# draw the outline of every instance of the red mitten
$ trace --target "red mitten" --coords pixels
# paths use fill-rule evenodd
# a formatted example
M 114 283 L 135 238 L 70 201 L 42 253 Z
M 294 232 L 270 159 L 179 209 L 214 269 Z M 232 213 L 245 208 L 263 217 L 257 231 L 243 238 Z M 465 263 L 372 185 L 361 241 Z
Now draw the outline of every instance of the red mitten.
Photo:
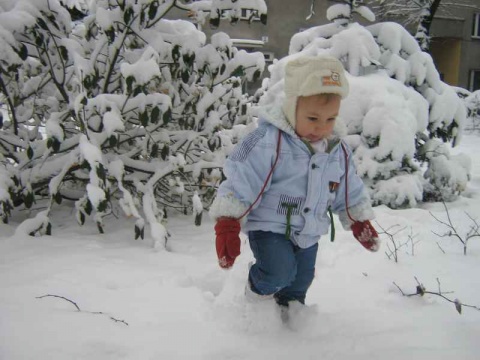
M 227 269 L 233 265 L 236 257 L 240 254 L 240 239 L 239 235 L 240 231 L 240 224 L 237 219 L 223 217 L 218 219 L 215 226 L 216 238 L 216 249 L 220 267 Z
M 351 229 L 355 238 L 369 251 L 376 252 L 379 248 L 379 241 L 378 234 L 370 222 L 367 220 L 362 222 L 356 221 L 351 225 Z

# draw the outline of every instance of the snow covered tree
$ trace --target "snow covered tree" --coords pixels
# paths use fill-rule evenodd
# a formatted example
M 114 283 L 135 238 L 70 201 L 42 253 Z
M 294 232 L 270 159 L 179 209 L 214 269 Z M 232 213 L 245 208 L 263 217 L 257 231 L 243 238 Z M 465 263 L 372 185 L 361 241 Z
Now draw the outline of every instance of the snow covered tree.
M 373 8 L 376 14 L 381 18 L 386 18 L 395 19 L 406 25 L 411 25 L 416 27 L 414 36 L 423 51 L 429 52 L 430 42 L 430 30 L 434 16 L 437 12 L 441 12 L 447 15 L 451 13 L 451 9 L 455 7 L 460 7 L 476 9 L 480 10 L 480 6 L 476 0 L 462 0 L 458 1 L 438 0 L 375 0 L 370 2 L 377 4 Z
M 465 124 L 466 116 L 465 108 L 461 100 L 457 95 L 455 89 L 442 81 L 430 55 L 420 49 L 418 44 L 405 28 L 395 23 L 387 23 L 372 24 L 368 29 L 379 46 L 381 54 L 379 59 L 382 66 L 390 77 L 415 90 L 427 100 L 428 108 L 428 120 L 426 126 L 426 131 L 417 131 L 415 138 L 415 159 L 422 164 L 427 163 L 427 169 L 423 176 L 429 181 L 423 184 L 423 199 L 435 201 L 445 200 L 450 202 L 464 190 L 469 179 L 470 163 L 466 156 L 451 157 L 446 143 L 451 142 L 454 147 L 460 139 Z M 438 166 L 441 162 L 442 167 Z
M 67 199 L 75 201 L 77 219 L 82 225 L 91 213 L 100 231 L 104 231 L 103 218 L 120 207 L 127 216 L 136 218 L 136 238 L 143 237 L 145 221 L 150 225 L 151 236 L 155 244 L 163 245 L 166 232 L 161 222 L 172 209 L 196 215 L 196 222 L 200 224 L 203 207 L 208 205 L 213 195 L 215 183 L 219 180 L 226 149 L 231 145 L 236 133 L 235 126 L 248 123 L 248 100 L 241 92 L 242 81 L 258 79 L 264 67 L 264 55 L 237 50 L 225 33 L 216 33 L 207 45 L 205 34 L 197 30 L 192 23 L 181 20 L 166 20 L 165 16 L 172 7 L 185 4 L 172 0 L 99 0 L 94 2 L 46 0 L 12 2 L 1 0 L 0 5 L 0 85 L 3 119 L 0 124 L 0 215 L 6 223 L 13 208 L 23 206 L 30 208 L 38 199 L 48 199 L 47 210 L 39 215 L 30 232 L 49 232 L 51 228 L 48 215 L 53 205 Z M 80 21 L 73 23 L 64 5 L 79 5 L 86 16 Z M 215 8 L 222 1 L 201 2 Z
M 330 17 L 334 23 L 310 28 L 293 36 L 290 43 L 289 55 L 270 68 L 271 76 L 264 84 L 262 97 L 259 103 L 264 106 L 281 100 L 283 95 L 283 75 L 286 62 L 303 54 L 309 55 L 328 54 L 341 60 L 349 74 L 350 94 L 342 103 L 340 116 L 346 124 L 347 140 L 353 149 L 358 171 L 369 187 L 374 204 L 384 204 L 394 208 L 412 206 L 423 200 L 452 199 L 464 190 L 468 179 L 469 161 L 464 157 L 459 161 L 450 156 L 446 143 L 458 141 L 465 119 L 465 109 L 453 88 L 442 82 L 429 54 L 422 52 L 414 38 L 401 25 L 394 23 L 379 23 L 364 27 L 357 23 L 338 23 L 335 19 L 346 17 L 338 7 L 334 11 L 330 9 L 327 13 L 338 15 Z
M 358 14 L 365 19 L 371 22 L 375 21 L 375 16 L 373 12 L 367 6 L 363 5 L 363 0 L 342 0 L 339 4 L 335 4 L 329 7 L 326 15 L 328 20 L 332 21 L 340 25 L 346 25 L 352 22 L 354 14 Z

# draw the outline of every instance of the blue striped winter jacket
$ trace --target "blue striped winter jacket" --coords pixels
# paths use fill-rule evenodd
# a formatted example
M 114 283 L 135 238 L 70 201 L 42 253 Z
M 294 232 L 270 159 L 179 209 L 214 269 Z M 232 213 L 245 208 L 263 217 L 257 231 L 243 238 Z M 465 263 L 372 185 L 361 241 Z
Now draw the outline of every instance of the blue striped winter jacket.
M 251 210 L 242 226 L 244 232 L 255 230 L 271 231 L 277 233 L 286 233 L 295 244 L 302 248 L 307 248 L 315 244 L 323 234 L 328 233 L 330 222 L 327 212 L 328 208 L 339 214 L 345 229 L 350 227 L 345 211 L 345 170 L 348 165 L 348 202 L 350 213 L 358 220 L 373 219 L 369 198 L 364 189 L 363 182 L 356 173 L 350 148 L 345 144 L 348 156 L 347 166 L 344 152 L 339 140 L 330 142 L 326 153 L 312 153 L 311 148 L 298 137 L 281 113 L 276 112 L 276 118 L 269 117 L 268 113 L 261 118 L 258 128 L 244 137 L 231 153 L 224 166 L 225 181 L 221 183 L 215 200 L 209 214 L 214 218 L 225 216 L 238 218 L 255 200 L 260 192 L 274 163 L 277 151 L 278 136 L 281 131 L 281 139 L 278 162 L 261 198 Z

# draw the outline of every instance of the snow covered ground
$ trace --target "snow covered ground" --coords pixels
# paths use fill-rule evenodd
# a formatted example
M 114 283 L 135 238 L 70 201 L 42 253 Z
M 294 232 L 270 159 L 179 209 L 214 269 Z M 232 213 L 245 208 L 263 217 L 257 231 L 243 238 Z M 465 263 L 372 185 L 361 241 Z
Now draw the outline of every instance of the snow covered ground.
M 416 278 L 430 291 L 436 292 L 440 282 L 442 294 L 450 299 L 458 298 L 465 304 L 480 306 L 480 238 L 472 238 L 465 257 L 462 244 L 453 237 L 437 237 L 432 231 L 442 234 L 448 230 L 432 218 L 429 211 L 442 220 L 447 221 L 443 205 L 436 203 L 409 210 L 391 210 L 385 207 L 375 207 L 378 224 L 392 232 L 406 228 L 395 236 L 397 243 L 405 245 L 398 251 L 398 263 L 388 259 L 384 252 L 388 238 L 383 234 L 383 249 L 377 254 L 369 254 L 337 223 L 337 240 L 330 244 L 328 236 L 321 240 L 316 275 L 304 308 L 294 308 L 290 324 L 282 324 L 276 305 L 270 302 L 252 304 L 245 301 L 243 294 L 248 263 L 253 258 L 247 244 L 243 243 L 243 253 L 232 270 L 224 271 L 217 266 L 214 247 L 213 224 L 207 220 L 198 228 L 181 216 L 169 218 L 169 251 L 154 251 L 148 239 L 133 241 L 134 220 L 112 218 L 106 221 L 106 234 L 99 235 L 93 223 L 87 223 L 83 228 L 77 225 L 69 207 L 58 208 L 53 227 L 53 236 L 31 237 L 15 234 L 15 223 L 0 226 L 0 360 L 33 359 L 210 359 L 390 359 L 479 359 L 480 310 L 464 307 L 460 316 L 453 304 L 436 295 L 403 297 L 393 281 L 406 293 L 416 293 Z M 452 221 L 463 237 L 473 223 L 465 212 L 480 222 L 480 145 L 477 136 L 467 135 L 458 149 L 472 156 L 473 179 L 463 197 L 448 205 Z M 47 294 L 65 297 L 78 305 L 80 312 L 68 300 L 52 297 L 36 298 Z M 412 248 L 407 235 L 413 235 L 418 243 Z

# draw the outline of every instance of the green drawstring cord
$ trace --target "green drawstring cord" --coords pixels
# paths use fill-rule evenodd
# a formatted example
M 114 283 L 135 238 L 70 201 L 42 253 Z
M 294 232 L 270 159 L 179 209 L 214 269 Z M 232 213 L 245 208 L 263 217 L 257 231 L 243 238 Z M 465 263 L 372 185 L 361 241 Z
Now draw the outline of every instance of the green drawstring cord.
M 329 218 L 330 216 L 331 228 L 331 242 L 334 242 L 335 236 L 335 229 L 333 217 L 333 215 L 330 205 L 328 208 Z
M 281 206 L 287 208 L 287 213 L 286 217 L 287 217 L 286 231 L 285 235 L 287 240 L 290 240 L 291 232 L 291 216 L 292 210 L 297 208 L 297 205 L 295 204 L 282 203 Z
M 283 203 L 280 205 L 287 208 L 287 214 L 286 219 L 287 217 L 286 231 L 285 235 L 287 240 L 290 240 L 291 232 L 291 214 L 293 209 L 297 208 L 297 204 L 291 204 Z M 333 215 L 330 205 L 327 210 L 330 218 L 331 228 L 331 236 L 330 238 L 331 242 L 334 242 L 335 236 L 335 229 Z

